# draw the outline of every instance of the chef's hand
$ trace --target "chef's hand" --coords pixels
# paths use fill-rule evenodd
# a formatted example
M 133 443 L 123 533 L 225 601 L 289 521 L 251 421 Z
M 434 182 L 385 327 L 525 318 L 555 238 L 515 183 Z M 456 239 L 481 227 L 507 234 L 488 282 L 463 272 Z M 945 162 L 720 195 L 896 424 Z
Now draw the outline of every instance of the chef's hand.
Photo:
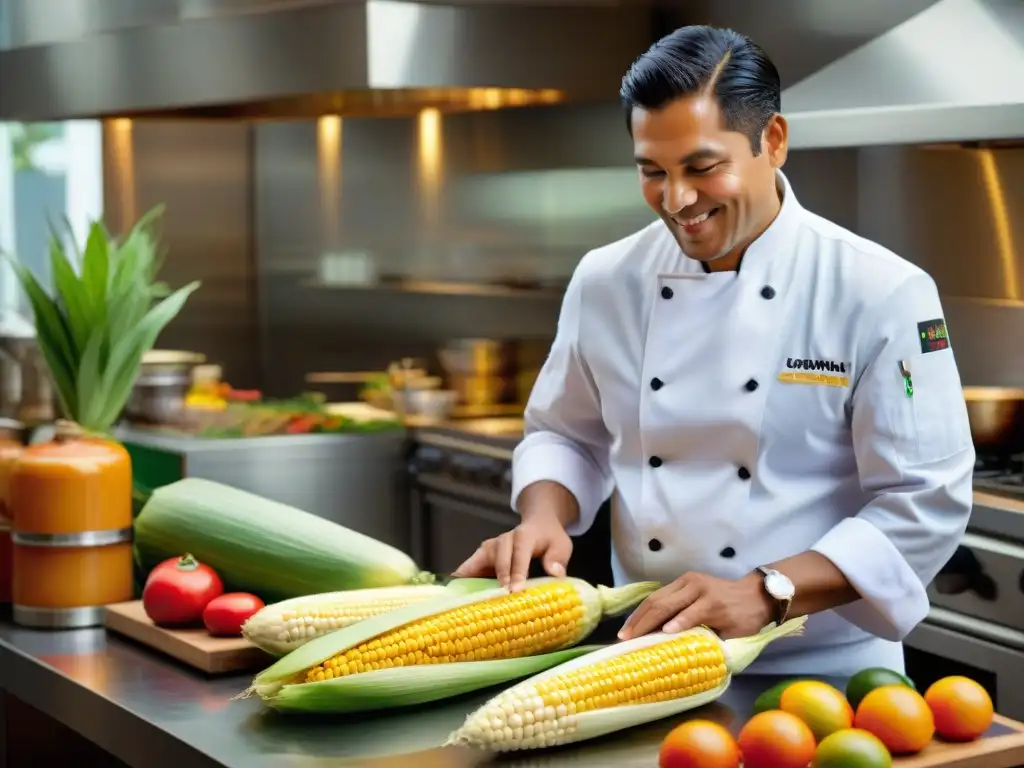
M 453 576 L 466 578 L 495 576 L 503 587 L 508 587 L 514 592 L 521 590 L 525 585 L 531 561 L 535 557 L 541 558 L 545 572 L 554 577 L 564 577 L 573 546 L 572 541 L 555 514 L 534 515 L 511 531 L 486 541 L 457 569 Z
M 684 575 L 650 595 L 633 613 L 625 623 L 619 634 L 619 639 L 626 640 L 659 630 L 671 633 L 685 631 L 700 625 L 706 625 L 725 639 L 753 635 L 774 620 L 776 606 L 764 588 L 762 575 L 756 572 L 737 581 L 722 579 L 704 574 L 691 572 Z

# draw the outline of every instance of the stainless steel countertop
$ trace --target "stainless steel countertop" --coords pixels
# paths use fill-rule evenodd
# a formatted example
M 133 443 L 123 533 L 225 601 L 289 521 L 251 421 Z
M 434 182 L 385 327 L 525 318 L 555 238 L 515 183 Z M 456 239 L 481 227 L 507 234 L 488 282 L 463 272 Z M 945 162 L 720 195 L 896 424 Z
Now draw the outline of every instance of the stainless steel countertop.
M 66 631 L 35 631 L 11 625 L 7 611 L 0 611 L 0 688 L 83 735 L 124 762 L 138 768 L 238 768 L 332 766 L 365 766 L 369 768 L 476 768 L 493 764 L 512 768 L 648 768 L 655 764 L 660 742 L 671 728 L 686 718 L 697 716 L 722 722 L 735 733 L 749 717 L 755 697 L 782 678 L 740 675 L 717 702 L 693 712 L 577 745 L 490 760 L 480 753 L 440 747 L 449 733 L 463 723 L 465 716 L 491 696 L 497 689 L 418 707 L 373 715 L 312 718 L 280 715 L 264 707 L 258 700 L 229 701 L 250 682 L 250 674 L 210 678 L 153 651 L 97 629 Z M 590 639 L 605 643 L 618 626 L 605 624 Z M 991 736 L 1010 732 L 1005 726 L 993 725 Z M 843 679 L 823 678 L 843 690 Z
M 164 656 L 99 629 L 51 632 L 23 629 L 8 623 L 9 614 L 0 613 L 0 687 L 77 731 L 128 764 L 142 768 L 227 766 L 231 768 L 258 768 L 262 766 L 367 766 L 373 768 L 413 764 L 418 768 L 467 768 L 489 764 L 483 755 L 462 750 L 437 748 L 470 712 L 494 694 L 493 690 L 412 709 L 362 717 L 346 716 L 317 719 L 280 715 L 265 708 L 258 700 L 229 701 L 251 680 L 249 675 L 209 678 Z M 500 766 L 550 768 L 577 766 L 592 768 L 627 768 L 654 765 L 661 739 L 684 715 L 580 745 L 497 760 Z M 701 716 L 713 718 L 737 730 L 749 715 L 754 698 L 779 678 L 740 676 L 718 702 L 699 711 Z
M 185 435 L 169 434 L 130 427 L 118 427 L 112 434 L 121 441 L 181 454 L 209 452 L 251 450 L 255 447 L 267 450 L 286 450 L 296 448 L 313 448 L 329 445 L 346 444 L 361 441 L 365 443 L 386 442 L 405 439 L 407 432 L 402 426 L 391 429 L 372 432 L 326 433 L 290 435 L 271 435 L 247 438 L 202 438 Z

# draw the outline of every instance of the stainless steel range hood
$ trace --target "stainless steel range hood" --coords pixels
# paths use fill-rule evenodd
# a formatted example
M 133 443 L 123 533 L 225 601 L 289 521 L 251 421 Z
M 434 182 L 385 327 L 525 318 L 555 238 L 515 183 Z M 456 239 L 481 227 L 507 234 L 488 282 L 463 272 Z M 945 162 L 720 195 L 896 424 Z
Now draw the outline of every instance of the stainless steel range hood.
M 40 0 L 3 0 L 0 61 L 0 120 L 27 121 L 115 116 L 166 116 L 258 118 L 314 117 L 323 114 L 402 114 L 430 105 L 464 109 L 547 103 L 616 93 L 623 71 L 650 42 L 650 12 L 633 4 L 595 0 L 463 2 L 451 5 L 393 0 L 166 0 L 112 3 L 108 0 L 62 0 L 62 16 Z
M 1020 0 L 943 0 L 792 86 L 783 92 L 783 110 L 790 123 L 793 148 L 839 147 L 896 144 L 958 143 L 1024 138 L 1024 2 Z

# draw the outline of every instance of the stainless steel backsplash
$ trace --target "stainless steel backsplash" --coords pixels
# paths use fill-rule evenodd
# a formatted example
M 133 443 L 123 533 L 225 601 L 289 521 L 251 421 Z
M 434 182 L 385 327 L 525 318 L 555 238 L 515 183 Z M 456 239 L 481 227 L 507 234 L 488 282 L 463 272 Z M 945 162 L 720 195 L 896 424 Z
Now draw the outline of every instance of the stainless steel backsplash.
M 558 314 L 557 292 L 532 298 L 434 295 L 352 287 L 328 289 L 311 286 L 327 263 L 371 265 L 374 273 L 422 280 L 471 282 L 528 278 L 564 284 L 584 251 L 627 234 L 652 220 L 638 189 L 622 115 L 616 103 L 482 112 L 415 119 L 389 118 L 246 124 L 135 122 L 134 141 L 138 211 L 159 200 L 168 203 L 169 272 L 175 277 L 208 276 L 206 295 L 168 331 L 168 338 L 225 360 L 229 376 L 283 395 L 302 388 L 304 373 L 315 370 L 364 370 L 406 354 L 427 355 L 444 339 L 456 336 L 551 337 Z M 919 146 L 793 152 L 785 169 L 805 206 L 888 246 L 926 268 L 938 282 L 966 384 L 1024 385 L 1024 150 L 930 149 Z M 127 195 L 117 174 L 108 173 L 108 210 Z
M 241 385 L 261 379 L 260 350 L 256 294 L 257 284 L 252 237 L 253 228 L 251 131 L 241 123 L 184 123 L 149 121 L 113 121 L 104 127 L 104 194 L 107 225 L 114 231 L 122 231 L 156 204 L 166 206 L 161 225 L 167 256 L 160 277 L 176 287 L 198 278 L 203 286 L 189 298 L 184 310 L 163 333 L 159 341 L 160 347 L 201 351 L 212 361 L 223 365 L 230 377 Z

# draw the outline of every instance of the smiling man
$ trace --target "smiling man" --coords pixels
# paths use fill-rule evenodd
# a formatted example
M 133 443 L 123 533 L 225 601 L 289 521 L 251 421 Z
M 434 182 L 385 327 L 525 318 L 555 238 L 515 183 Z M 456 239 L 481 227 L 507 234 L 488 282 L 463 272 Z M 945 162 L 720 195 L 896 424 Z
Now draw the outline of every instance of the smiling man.
M 617 583 L 655 579 L 666 585 L 635 610 L 619 637 L 708 625 L 727 637 L 753 634 L 770 622 L 809 614 L 805 636 L 769 646 L 751 671 L 845 675 L 873 665 L 903 670 L 902 640 L 928 612 L 927 585 L 954 551 L 970 517 L 974 452 L 959 377 L 935 284 L 925 272 L 900 257 L 804 209 L 781 170 L 787 156 L 787 124 L 780 112 L 780 80 L 773 63 L 754 42 L 734 31 L 695 26 L 676 30 L 639 58 L 623 79 L 621 93 L 644 199 L 660 218 L 647 228 L 584 256 L 567 290 L 553 347 L 527 404 L 525 437 L 514 453 L 512 502 L 522 521 L 513 531 L 486 542 L 460 567 L 460 575 L 490 575 L 519 590 L 532 558 L 540 558 L 548 574 L 563 575 L 572 550 L 571 536 L 587 531 L 605 497 L 612 496 L 613 569 Z

